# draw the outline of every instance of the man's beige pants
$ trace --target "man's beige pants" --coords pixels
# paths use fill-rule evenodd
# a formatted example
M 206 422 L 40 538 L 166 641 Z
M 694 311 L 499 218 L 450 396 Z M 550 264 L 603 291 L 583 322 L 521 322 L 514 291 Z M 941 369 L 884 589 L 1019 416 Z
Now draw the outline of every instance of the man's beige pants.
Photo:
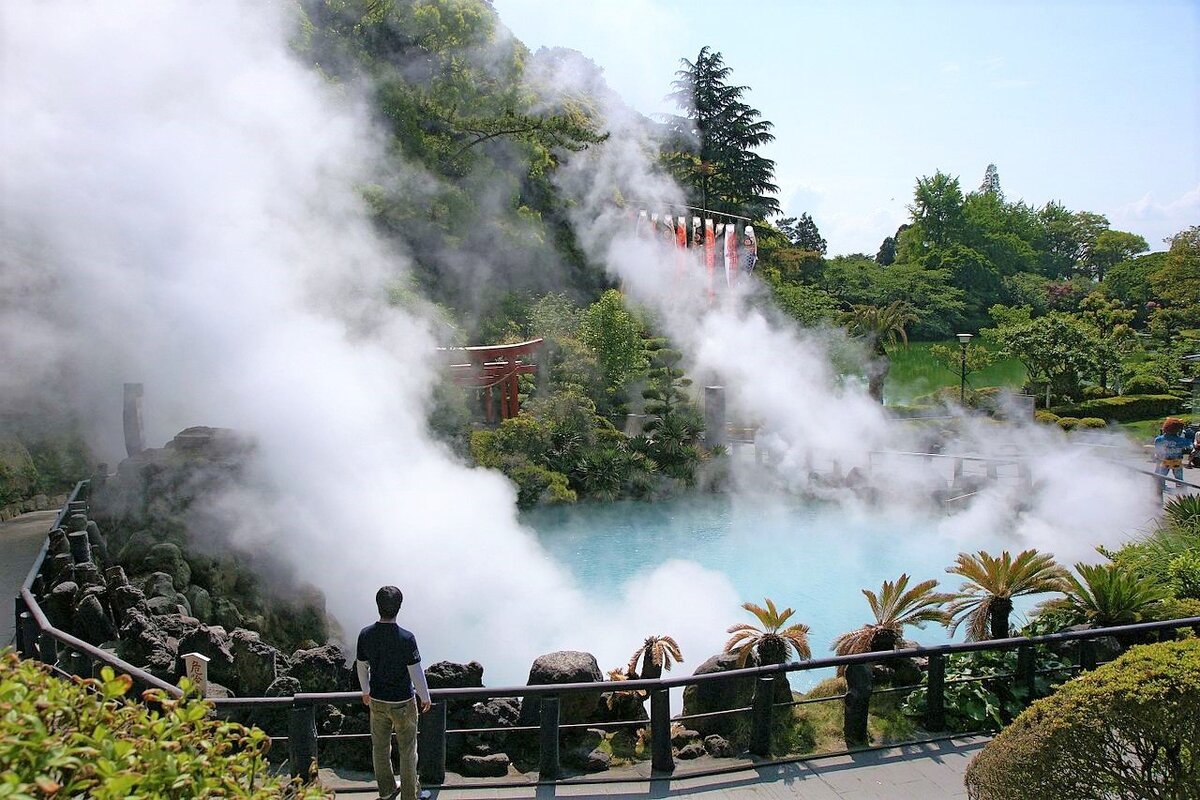
M 417 735 L 418 713 L 415 697 L 403 702 L 393 703 L 371 699 L 370 708 L 373 766 L 380 796 L 386 798 L 396 791 L 396 783 L 390 760 L 392 732 L 396 735 L 401 783 L 399 797 L 403 800 L 416 800 L 418 790 L 417 775 Z

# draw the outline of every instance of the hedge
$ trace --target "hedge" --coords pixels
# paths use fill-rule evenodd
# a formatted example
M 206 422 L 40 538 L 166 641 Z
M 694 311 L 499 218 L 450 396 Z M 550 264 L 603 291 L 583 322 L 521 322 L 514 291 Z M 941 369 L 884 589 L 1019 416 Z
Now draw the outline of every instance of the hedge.
M 971 800 L 1105 800 L 1109 798 L 1200 798 L 1200 640 L 1186 640 L 1136 647 L 1112 662 L 1063 685 L 1058 692 L 1031 705 L 977 755 L 969 766 L 964 779 Z
M 271 741 L 262 730 L 208 717 L 212 705 L 196 698 L 177 701 L 154 689 L 143 694 L 143 704 L 125 699 L 132 680 L 105 667 L 100 679 L 59 680 L 39 663 L 21 660 L 10 650 L 0 652 L 0 798 L 91 798 L 105 800 L 228 797 L 260 799 L 283 797 L 305 799 L 331 796 L 318 787 L 288 782 L 269 774 L 264 757 Z
M 1122 396 L 1085 401 L 1076 405 L 1056 407 L 1052 411 L 1062 417 L 1096 417 L 1107 421 L 1128 422 L 1162 417 L 1179 412 L 1184 404 L 1179 398 L 1169 395 L 1126 395 Z

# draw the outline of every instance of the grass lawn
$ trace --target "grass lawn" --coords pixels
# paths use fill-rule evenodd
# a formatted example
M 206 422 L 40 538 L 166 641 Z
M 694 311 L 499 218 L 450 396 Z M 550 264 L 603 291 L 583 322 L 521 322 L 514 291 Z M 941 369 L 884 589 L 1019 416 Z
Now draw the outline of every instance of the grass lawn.
M 1155 437 L 1161 433 L 1161 427 L 1164 417 L 1156 417 L 1156 418 L 1125 423 L 1121 423 L 1118 427 L 1131 438 L 1140 443 L 1151 443 Z M 1190 415 L 1178 415 L 1178 418 L 1187 423 L 1193 419 Z

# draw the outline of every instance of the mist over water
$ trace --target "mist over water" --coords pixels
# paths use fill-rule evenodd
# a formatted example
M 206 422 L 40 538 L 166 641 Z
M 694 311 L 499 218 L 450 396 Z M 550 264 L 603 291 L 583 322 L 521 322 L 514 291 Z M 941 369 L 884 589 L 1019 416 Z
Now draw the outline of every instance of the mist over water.
M 326 595 L 330 612 L 351 632 L 374 618 L 372 594 L 380 584 L 397 583 L 407 594 L 402 617 L 418 634 L 426 661 L 479 659 L 489 685 L 523 681 L 531 659 L 552 649 L 588 649 L 605 668 L 616 666 L 650 633 L 673 634 L 693 664 L 718 651 L 742 601 L 762 598 L 713 568 L 680 558 L 646 564 L 635 576 L 601 592 L 581 582 L 519 522 L 513 488 L 500 474 L 463 465 L 430 437 L 425 427 L 437 339 L 423 314 L 387 305 L 387 287 L 409 269 L 403 257 L 376 237 L 357 187 L 370 180 L 382 159 L 382 141 L 353 87 L 330 84 L 294 57 L 287 44 L 296 31 L 287 4 L 162 2 L 6 3 L 0 14 L 0 156 L 0 394 L 16 408 L 37 398 L 61 404 L 86 420 L 101 460 L 120 460 L 121 383 L 144 382 L 148 442 L 156 447 L 190 424 L 232 427 L 256 439 L 258 458 L 240 491 L 211 501 L 213 510 L 243 548 L 270 550 Z M 750 286 L 709 309 L 696 274 L 678 285 L 654 243 L 638 241 L 611 199 L 619 189 L 676 202 L 679 191 L 653 170 L 642 124 L 609 102 L 609 143 L 568 158 L 562 184 L 577 204 L 575 221 L 581 242 L 672 335 L 695 373 L 725 383 L 734 415 L 764 424 L 778 454 L 764 488 L 804 486 L 803 454 L 813 448 L 846 453 L 846 467 L 868 446 L 903 449 L 913 444 L 856 385 L 842 382 L 828 364 L 829 333 L 801 331 L 781 322 Z M 961 514 L 936 521 L 938 536 L 967 545 L 980 530 L 1072 558 L 1150 518 L 1149 502 L 1113 467 L 1064 447 L 1061 435 L 1032 428 L 1003 432 L 1004 442 L 1035 458 L 1036 492 L 1020 515 L 1004 489 L 985 492 Z M 996 452 L 997 429 L 964 426 L 961 447 Z M 929 477 L 911 469 L 892 476 L 893 501 L 902 505 L 906 487 L 928 485 Z M 845 496 L 847 513 L 874 515 Z M 399 180 L 423 181 L 416 167 Z

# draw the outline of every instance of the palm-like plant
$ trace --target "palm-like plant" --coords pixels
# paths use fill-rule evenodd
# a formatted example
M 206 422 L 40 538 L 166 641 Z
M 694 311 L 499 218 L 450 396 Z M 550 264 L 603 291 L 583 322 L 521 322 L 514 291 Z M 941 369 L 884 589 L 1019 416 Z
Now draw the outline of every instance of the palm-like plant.
M 673 662 L 682 663 L 683 659 L 680 648 L 674 639 L 669 636 L 654 635 L 646 638 L 643 644 L 632 655 L 625 669 L 626 674 L 630 676 L 639 676 L 636 670 L 639 660 L 641 661 L 640 678 L 645 679 L 656 679 L 660 677 L 664 669 L 670 671 Z
M 910 625 L 923 627 L 926 622 L 946 623 L 950 616 L 940 607 L 952 599 L 953 595 L 933 591 L 938 584 L 937 580 L 928 580 L 909 588 L 909 575 L 905 573 L 896 581 L 884 581 L 878 595 L 870 590 L 863 590 L 876 621 L 838 636 L 832 645 L 837 655 L 887 651 L 912 644 L 903 639 L 904 627 Z
M 885 307 L 866 305 L 853 305 L 850 311 L 841 314 L 839 321 L 852 336 L 866 340 L 874 358 L 868 369 L 868 391 L 871 397 L 881 403 L 883 399 L 883 386 L 890 368 L 887 346 L 901 342 L 907 347 L 906 327 L 918 319 L 911 306 L 903 301 L 895 301 Z
M 761 625 L 761 629 L 748 623 L 736 624 L 730 627 L 727 632 L 733 634 L 724 647 L 724 652 L 737 655 L 739 667 L 744 666 L 753 651 L 757 653 L 760 664 L 783 664 L 790 646 L 801 660 L 812 658 L 808 640 L 809 626 L 798 623 L 783 627 L 795 611 L 791 608 L 785 608 L 781 613 L 770 598 L 765 598 L 766 608 L 747 602 L 741 607 L 754 615 Z
M 954 565 L 947 568 L 947 572 L 959 575 L 967 579 L 946 609 L 951 618 L 949 625 L 952 635 L 963 622 L 967 623 L 967 638 L 975 641 L 991 638 L 1006 638 L 1009 631 L 1009 618 L 1013 605 L 1013 598 L 1023 595 L 1064 590 L 1066 571 L 1054 561 L 1053 556 L 1030 548 L 1014 557 L 1006 550 L 998 558 L 980 550 L 977 554 L 960 553 Z
M 1147 610 L 1169 596 L 1169 591 L 1152 578 L 1139 576 L 1117 564 L 1091 565 L 1081 563 L 1074 565 L 1078 576 L 1066 575 L 1065 597 L 1047 602 L 1042 606 L 1062 612 L 1070 624 L 1089 624 L 1100 627 L 1130 624 L 1140 621 Z

